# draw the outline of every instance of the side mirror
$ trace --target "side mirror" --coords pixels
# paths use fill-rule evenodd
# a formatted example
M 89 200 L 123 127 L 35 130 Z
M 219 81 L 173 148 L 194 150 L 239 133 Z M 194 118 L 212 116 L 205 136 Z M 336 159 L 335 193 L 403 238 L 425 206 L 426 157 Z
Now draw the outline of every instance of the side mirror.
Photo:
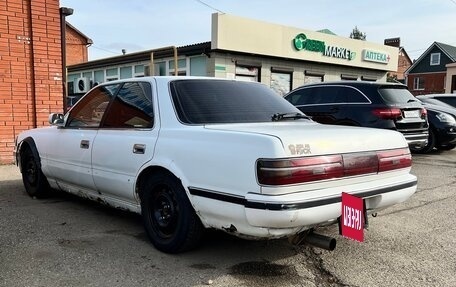
M 63 126 L 64 122 L 64 116 L 63 114 L 53 113 L 49 115 L 49 122 L 51 125 L 62 126 Z

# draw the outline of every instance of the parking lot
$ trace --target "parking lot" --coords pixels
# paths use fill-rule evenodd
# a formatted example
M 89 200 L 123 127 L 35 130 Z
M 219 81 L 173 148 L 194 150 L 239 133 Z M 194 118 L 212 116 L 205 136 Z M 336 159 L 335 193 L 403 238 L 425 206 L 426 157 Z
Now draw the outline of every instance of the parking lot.
M 22 185 L 20 174 L 15 166 L 0 166 L 0 286 L 239 286 L 456 286 L 456 250 L 454 246 L 456 231 L 454 223 L 456 200 L 456 150 L 413 156 L 412 173 L 418 177 L 418 192 L 406 202 L 380 212 L 376 218 L 370 217 L 370 226 L 363 244 L 339 237 L 336 225 L 321 229 L 320 233 L 335 237 L 338 241 L 336 250 L 331 252 L 307 246 L 293 247 L 286 240 L 266 241 L 246 241 L 218 232 L 208 232 L 200 248 L 194 251 L 176 255 L 170 255 L 159 252 L 149 243 L 144 232 L 140 217 L 130 213 L 112 209 L 67 194 L 57 193 L 44 200 L 33 199 L 27 196 Z

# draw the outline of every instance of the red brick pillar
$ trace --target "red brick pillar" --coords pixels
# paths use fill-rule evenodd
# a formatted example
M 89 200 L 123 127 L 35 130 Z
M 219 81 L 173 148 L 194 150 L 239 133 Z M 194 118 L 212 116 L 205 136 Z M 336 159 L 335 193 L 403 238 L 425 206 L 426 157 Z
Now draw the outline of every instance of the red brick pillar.
M 46 126 L 49 112 L 62 112 L 63 103 L 62 92 L 62 71 L 61 60 L 59 0 L 1 0 L 0 5 L 0 164 L 13 163 L 14 139 L 18 133 L 29 128 Z

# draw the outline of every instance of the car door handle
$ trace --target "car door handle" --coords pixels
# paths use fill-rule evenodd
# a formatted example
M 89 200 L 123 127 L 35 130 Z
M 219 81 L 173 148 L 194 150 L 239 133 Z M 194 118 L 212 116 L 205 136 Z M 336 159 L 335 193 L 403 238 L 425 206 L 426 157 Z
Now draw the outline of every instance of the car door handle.
M 133 153 L 138 154 L 143 154 L 145 153 L 146 145 L 142 144 L 134 144 L 133 149 Z
M 85 149 L 89 149 L 89 144 L 90 146 L 89 142 L 90 144 L 89 140 L 81 140 L 80 144 L 80 148 Z

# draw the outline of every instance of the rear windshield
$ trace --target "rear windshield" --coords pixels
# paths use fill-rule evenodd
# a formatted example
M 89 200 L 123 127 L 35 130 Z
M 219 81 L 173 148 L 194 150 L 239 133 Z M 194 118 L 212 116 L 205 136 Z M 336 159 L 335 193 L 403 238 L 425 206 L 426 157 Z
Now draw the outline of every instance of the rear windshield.
M 415 97 L 409 92 L 407 88 L 399 86 L 400 87 L 389 87 L 379 88 L 379 92 L 381 96 L 385 101 L 386 103 L 395 104 L 407 103 L 410 102 L 417 101 Z
M 280 96 L 262 84 L 255 83 L 221 80 L 206 80 L 196 79 L 194 80 L 177 80 L 170 83 L 170 87 L 173 101 L 178 116 L 181 122 L 189 124 L 234 123 L 265 122 L 270 122 L 273 114 L 280 113 L 302 113 Z

